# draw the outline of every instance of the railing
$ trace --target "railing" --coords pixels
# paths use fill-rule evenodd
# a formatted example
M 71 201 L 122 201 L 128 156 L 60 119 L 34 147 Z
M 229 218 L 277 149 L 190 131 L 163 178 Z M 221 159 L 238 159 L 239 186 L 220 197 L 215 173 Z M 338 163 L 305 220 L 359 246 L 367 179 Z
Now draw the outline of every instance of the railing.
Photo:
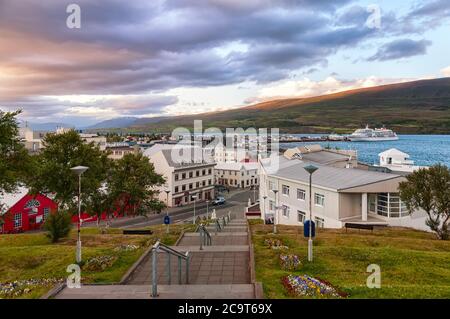
M 200 225 L 199 227 L 200 237 L 200 250 L 203 250 L 203 245 L 208 246 L 212 245 L 212 240 L 211 236 L 209 232 L 204 225 Z
M 216 232 L 218 231 L 222 231 L 222 225 L 221 227 L 220 223 L 218 219 L 216 219 L 215 224 L 216 228 Z
M 186 284 L 190 283 L 189 282 L 189 268 L 190 256 L 188 251 L 184 254 L 162 243 L 159 240 L 153 245 L 152 250 L 152 297 L 157 297 L 157 261 L 159 251 L 163 251 L 167 253 L 167 266 L 168 284 L 171 285 L 171 254 L 178 258 L 178 283 L 182 285 L 182 259 L 186 260 L 185 261 L 185 272 Z

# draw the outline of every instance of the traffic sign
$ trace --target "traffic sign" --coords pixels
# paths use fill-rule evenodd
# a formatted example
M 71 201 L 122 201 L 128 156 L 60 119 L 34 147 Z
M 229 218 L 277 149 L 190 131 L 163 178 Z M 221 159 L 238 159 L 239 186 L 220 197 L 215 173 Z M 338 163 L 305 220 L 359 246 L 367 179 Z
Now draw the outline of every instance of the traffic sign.
M 164 224 L 169 225 L 170 223 L 170 218 L 167 214 L 164 218 Z
M 309 238 L 309 234 L 310 222 L 311 224 L 311 237 L 315 237 L 315 225 L 314 221 L 306 220 L 304 223 L 304 237 L 305 237 Z

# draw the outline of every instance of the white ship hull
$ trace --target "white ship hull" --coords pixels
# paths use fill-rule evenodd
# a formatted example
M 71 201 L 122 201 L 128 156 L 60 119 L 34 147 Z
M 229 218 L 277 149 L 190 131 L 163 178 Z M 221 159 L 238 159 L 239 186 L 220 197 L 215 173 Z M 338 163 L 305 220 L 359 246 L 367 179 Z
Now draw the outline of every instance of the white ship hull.
M 388 141 L 392 141 L 399 140 L 399 138 L 398 136 L 386 137 L 354 137 L 350 136 L 348 137 L 351 142 L 369 142 Z

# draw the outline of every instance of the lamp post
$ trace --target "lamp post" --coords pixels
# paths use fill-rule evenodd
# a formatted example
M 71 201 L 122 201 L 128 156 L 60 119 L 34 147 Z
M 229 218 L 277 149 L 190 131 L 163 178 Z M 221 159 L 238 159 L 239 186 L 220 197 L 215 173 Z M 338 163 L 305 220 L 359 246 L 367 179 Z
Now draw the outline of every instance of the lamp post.
M 169 206 L 168 203 L 170 190 L 168 189 L 165 190 L 166 196 L 166 216 L 169 216 L 168 209 Z M 169 224 L 167 224 L 166 231 L 167 235 L 169 232 Z
M 78 174 L 78 225 L 78 229 L 77 231 L 78 233 L 76 251 L 76 263 L 80 263 L 82 259 L 81 256 L 81 175 L 89 168 L 85 166 L 77 166 L 70 169 L 74 172 L 77 176 Z
M 308 261 L 312 262 L 313 258 L 313 249 L 312 228 L 312 174 L 318 169 L 317 167 L 312 165 L 308 165 L 303 168 L 309 173 L 309 211 L 310 215 L 309 222 L 309 230 L 308 251 Z
M 195 224 L 196 210 L 196 201 L 197 195 L 193 195 L 192 197 L 194 200 L 194 211 L 193 220 L 193 224 Z
M 266 204 L 265 204 L 267 197 L 265 194 L 263 197 L 263 201 L 264 217 L 264 225 L 266 222 Z
M 206 218 L 208 219 L 209 217 L 209 201 L 207 198 L 206 203 L 207 214 Z
M 275 194 L 275 209 L 274 216 L 273 233 L 275 234 L 277 233 L 277 229 L 276 225 L 277 221 L 277 215 L 278 203 L 278 199 L 277 195 L 278 191 L 279 190 L 275 189 L 271 191 Z

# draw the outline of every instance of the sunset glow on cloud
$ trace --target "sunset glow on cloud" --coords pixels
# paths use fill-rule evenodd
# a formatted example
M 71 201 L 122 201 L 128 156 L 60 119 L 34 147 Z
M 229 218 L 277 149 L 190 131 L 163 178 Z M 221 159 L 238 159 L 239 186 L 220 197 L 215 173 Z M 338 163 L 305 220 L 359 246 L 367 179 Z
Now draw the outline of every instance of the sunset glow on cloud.
M 334 1 L 300 0 L 253 0 L 249 1 L 217 0 L 204 1 L 186 0 L 121 1 L 111 0 L 95 1 L 81 0 L 76 2 L 81 8 L 81 29 L 71 29 L 66 26 L 66 7 L 74 1 L 48 0 L 1 0 L 0 5 L 0 108 L 9 110 L 23 108 L 22 118 L 39 122 L 62 121 L 79 125 L 122 116 L 151 116 L 189 114 L 233 108 L 272 98 L 297 96 L 304 97 L 337 92 L 344 90 L 431 77 L 450 76 L 447 58 L 450 54 L 448 39 L 450 4 L 442 0 L 427 1 L 420 5 L 411 0 L 395 4 L 390 1 L 340 0 Z M 382 9 L 380 28 L 369 27 L 367 22 L 372 13 L 366 8 L 375 3 Z

